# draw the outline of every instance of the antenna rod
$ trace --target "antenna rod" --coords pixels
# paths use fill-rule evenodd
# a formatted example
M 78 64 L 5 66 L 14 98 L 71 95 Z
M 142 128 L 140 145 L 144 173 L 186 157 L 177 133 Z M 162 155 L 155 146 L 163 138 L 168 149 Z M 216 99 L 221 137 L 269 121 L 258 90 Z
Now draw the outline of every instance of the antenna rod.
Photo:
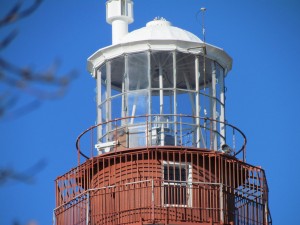
M 205 13 L 206 9 L 207 8 L 203 7 L 200 9 L 202 13 L 202 27 L 203 41 L 205 44 Z
M 202 27 L 203 43 L 203 72 L 204 76 L 203 80 L 204 84 L 204 92 L 206 89 L 206 49 L 205 32 L 205 15 L 206 9 L 207 8 L 203 7 L 199 10 L 202 12 Z

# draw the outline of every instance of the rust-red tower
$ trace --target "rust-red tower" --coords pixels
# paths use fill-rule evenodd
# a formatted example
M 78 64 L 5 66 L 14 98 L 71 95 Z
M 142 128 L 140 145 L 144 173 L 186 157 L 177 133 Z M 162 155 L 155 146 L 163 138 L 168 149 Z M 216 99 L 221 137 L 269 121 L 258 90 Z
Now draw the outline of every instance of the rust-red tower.
M 56 179 L 56 207 L 54 211 L 54 225 L 85 224 L 113 225 L 118 224 L 158 224 L 171 225 L 176 224 L 227 225 L 267 225 L 272 224 L 268 206 L 268 188 L 264 170 L 245 162 L 246 144 L 246 136 L 236 127 L 225 122 L 225 87 L 224 80 L 231 68 L 232 60 L 224 50 L 206 43 L 191 33 L 174 26 L 163 18 L 156 18 L 141 29 L 128 33 L 128 23 L 133 22 L 133 2 L 129 0 L 108 0 L 106 4 L 107 10 L 107 22 L 112 23 L 113 37 L 113 44 L 97 51 L 88 60 L 88 69 L 97 82 L 97 125 L 93 126 L 81 134 L 77 139 L 78 159 L 78 166 Z

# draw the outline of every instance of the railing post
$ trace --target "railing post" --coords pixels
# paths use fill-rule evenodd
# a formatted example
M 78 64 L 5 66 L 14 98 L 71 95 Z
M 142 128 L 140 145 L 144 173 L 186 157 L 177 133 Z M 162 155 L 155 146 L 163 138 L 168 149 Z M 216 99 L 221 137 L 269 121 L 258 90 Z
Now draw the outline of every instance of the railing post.
M 244 146 L 243 151 L 243 162 L 246 162 L 246 146 Z
M 87 196 L 86 211 L 86 225 L 89 225 L 90 219 L 90 196 L 88 191 Z
M 155 214 L 154 209 L 155 205 L 154 202 L 155 204 L 154 200 L 155 202 L 154 187 L 154 181 L 152 178 L 151 185 L 151 191 L 152 195 L 151 199 L 152 211 L 152 218 L 153 224 L 155 219 L 154 212 Z
M 220 224 L 223 224 L 224 222 L 224 207 L 223 203 L 224 205 L 223 197 L 224 199 L 223 192 L 223 184 L 221 183 L 219 188 L 220 188 L 219 192 L 220 202 Z
M 146 138 L 145 136 L 146 140 L 146 145 L 148 151 L 149 143 L 149 129 L 148 125 L 149 127 L 148 118 L 148 113 L 146 116 L 146 136 L 145 134 Z
M 94 143 L 94 138 L 93 140 L 94 133 L 94 129 L 92 129 L 91 132 L 91 141 L 90 139 L 91 143 L 91 147 L 90 152 L 91 157 L 93 157 Z
M 264 204 L 265 212 L 265 224 L 268 225 L 269 225 L 268 216 L 268 201 L 265 201 L 265 206 Z
M 117 143 L 118 143 L 118 130 L 117 123 L 117 119 L 114 119 L 114 130 L 115 128 L 114 141 Z M 116 148 L 118 148 L 118 144 L 116 144 L 114 147 L 114 151 L 115 153 L 118 149 Z
M 183 140 L 182 137 L 183 139 L 182 132 L 182 114 L 180 114 L 180 143 L 181 141 L 180 145 L 182 148 L 183 144 Z
M 80 150 L 78 147 L 77 152 L 77 155 L 78 167 L 80 166 Z M 79 146 L 79 140 L 78 142 L 78 146 Z
M 55 225 L 56 225 L 56 219 L 55 210 L 53 210 L 53 220 L 52 224 Z

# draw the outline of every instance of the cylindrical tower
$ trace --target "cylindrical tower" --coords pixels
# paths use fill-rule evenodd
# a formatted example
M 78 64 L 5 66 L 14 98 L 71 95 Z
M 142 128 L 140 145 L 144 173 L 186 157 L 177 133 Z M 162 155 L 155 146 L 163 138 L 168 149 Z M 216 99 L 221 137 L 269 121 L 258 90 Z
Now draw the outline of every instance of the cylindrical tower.
M 112 40 L 113 44 L 115 44 L 119 43 L 124 36 L 128 33 L 128 24 L 132 23 L 133 21 L 133 2 L 130 0 L 108 0 L 106 3 L 106 19 L 108 23 L 112 25 Z
M 108 0 L 107 5 L 107 21 L 112 24 L 113 45 L 97 50 L 88 60 L 88 70 L 95 79 L 97 86 L 97 124 L 84 132 L 77 138 L 78 166 L 56 180 L 56 207 L 54 211 L 54 224 L 200 224 L 204 225 L 215 224 L 247 225 L 254 224 L 271 224 L 268 202 L 268 187 L 264 172 L 260 167 L 253 166 L 245 162 L 246 136 L 236 127 L 225 122 L 225 78 L 231 69 L 232 58 L 222 49 L 204 42 L 192 33 L 174 26 L 164 18 L 157 18 L 147 23 L 145 27 L 128 33 L 127 26 L 133 19 L 133 2 L 129 0 Z

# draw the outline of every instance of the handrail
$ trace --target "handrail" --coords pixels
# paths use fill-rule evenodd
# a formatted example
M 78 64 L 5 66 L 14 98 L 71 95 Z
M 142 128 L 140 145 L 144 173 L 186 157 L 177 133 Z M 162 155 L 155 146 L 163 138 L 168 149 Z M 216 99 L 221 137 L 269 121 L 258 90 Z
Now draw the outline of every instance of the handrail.
M 145 118 L 145 122 L 143 124 L 148 126 L 148 123 L 153 124 L 157 123 L 158 124 L 179 124 L 183 125 L 197 126 L 196 124 L 188 124 L 177 119 L 171 122 L 155 121 L 150 121 L 149 123 L 149 118 L 152 118 L 156 116 L 160 116 L 186 118 L 198 119 L 204 121 L 204 124 L 206 124 L 206 121 L 218 123 L 230 128 L 234 131 L 236 131 L 242 136 L 243 140 L 242 146 L 235 152 L 234 152 L 232 156 L 235 157 L 242 152 L 243 154 L 242 160 L 246 163 L 246 149 L 247 139 L 244 133 L 237 127 L 226 122 L 221 121 L 213 119 L 206 117 L 200 117 L 188 115 L 180 114 L 162 114 L 164 115 L 156 114 L 149 114 L 151 115 L 130 116 L 122 118 L 119 118 L 94 125 L 87 129 L 78 136 L 76 142 L 76 147 L 78 155 L 78 165 L 80 165 L 80 156 L 85 157 L 83 158 L 87 159 L 91 158 L 86 155 L 86 154 L 82 152 L 80 145 L 81 138 L 87 133 L 92 130 L 100 126 L 103 126 L 109 124 L 117 124 L 117 122 L 124 120 L 132 119 Z M 220 133 L 218 129 L 216 130 L 212 130 L 212 127 L 206 127 L 202 124 L 198 124 L 198 127 L 193 127 L 196 129 L 200 128 L 201 129 L 205 129 L 205 131 L 209 131 L 215 134 L 220 138 L 225 139 Z M 183 133 L 178 126 L 176 135 Z M 182 143 L 175 145 L 177 146 L 182 147 L 186 146 Z M 132 125 L 126 123 L 124 126 L 126 127 L 130 127 Z M 147 141 L 149 136 L 148 131 L 146 135 Z M 119 127 L 116 127 L 109 132 L 112 132 Z M 145 146 L 149 147 L 147 142 Z M 125 147 L 128 149 L 133 149 L 129 147 Z M 200 141 L 201 140 L 196 140 L 196 143 Z M 108 131 L 103 137 L 109 133 Z M 138 124 L 131 124 L 135 126 Z M 210 136 L 209 139 L 210 141 Z
M 207 182 L 199 182 L 181 181 L 168 180 L 156 179 L 146 179 L 148 180 L 135 181 L 117 185 L 111 185 L 103 187 L 94 188 L 90 188 L 75 196 L 70 200 L 65 202 L 59 206 L 55 207 L 54 210 L 55 211 L 68 204 L 69 204 L 75 199 L 79 198 L 92 191 L 96 191 L 106 189 L 114 188 L 118 187 L 131 185 L 135 184 L 146 183 L 150 183 L 154 181 L 162 183 L 166 182 L 166 183 L 170 182 L 171 183 L 176 183 L 192 185 L 199 185 L 197 184 L 203 185 L 222 186 L 224 186 L 225 185 L 221 183 Z
M 171 182 L 166 180 L 160 179 L 148 179 L 146 180 L 125 183 L 121 184 L 88 189 L 81 193 L 75 196 L 71 199 L 54 208 L 53 213 L 53 221 L 56 221 L 57 216 L 62 212 L 58 211 L 62 209 L 65 210 L 75 207 L 78 202 L 82 202 L 87 207 L 82 210 L 86 210 L 86 219 L 89 219 L 89 204 L 91 194 L 101 190 L 112 190 L 112 192 L 119 191 L 127 191 L 123 187 L 140 184 L 152 184 L 148 186 L 137 186 L 143 188 L 151 188 L 152 195 L 154 195 L 154 191 L 158 188 L 170 187 L 163 184 L 166 182 Z M 217 191 L 219 194 L 220 203 L 213 208 L 205 208 L 207 209 L 211 209 L 219 211 L 218 221 L 223 222 L 230 209 L 223 208 L 224 200 L 224 194 L 226 194 L 227 186 L 222 183 L 207 182 L 171 181 L 173 186 L 174 183 L 186 184 L 186 186 L 180 186 L 183 187 L 188 187 L 192 190 L 196 190 L 200 187 L 197 185 L 203 185 L 203 187 L 213 187 L 212 191 Z M 175 207 L 179 207 L 182 205 L 173 204 L 169 205 L 164 203 L 162 199 L 156 199 L 155 197 L 151 197 L 151 200 L 148 197 L 148 201 L 142 203 L 146 205 L 144 206 L 150 207 L 149 202 L 151 201 L 151 207 L 154 211 L 154 206 L 155 208 L 168 206 Z M 246 202 L 239 207 L 245 208 L 250 203 L 254 200 L 247 198 L 245 195 L 244 199 Z M 266 221 L 268 225 L 272 224 L 272 220 L 269 211 L 267 215 Z M 261 205 L 259 204 L 265 205 L 266 203 L 262 196 L 259 196 L 263 202 L 255 201 L 256 204 Z M 186 207 L 194 209 L 200 209 L 199 206 L 190 205 L 186 205 Z M 243 217 L 243 215 L 235 214 L 236 218 Z M 153 216 L 152 219 L 155 219 L 154 212 L 152 211 Z M 236 188 L 231 190 L 234 194 Z M 256 219 L 262 219 L 264 218 L 256 217 Z M 264 221 L 259 220 L 258 223 L 262 222 Z M 249 217 L 245 217 L 248 221 Z M 129 208 L 124 209 L 129 211 Z M 135 188 L 130 190 L 136 190 Z M 211 190 L 205 189 L 209 191 Z M 234 213 L 234 211 L 231 212 Z

